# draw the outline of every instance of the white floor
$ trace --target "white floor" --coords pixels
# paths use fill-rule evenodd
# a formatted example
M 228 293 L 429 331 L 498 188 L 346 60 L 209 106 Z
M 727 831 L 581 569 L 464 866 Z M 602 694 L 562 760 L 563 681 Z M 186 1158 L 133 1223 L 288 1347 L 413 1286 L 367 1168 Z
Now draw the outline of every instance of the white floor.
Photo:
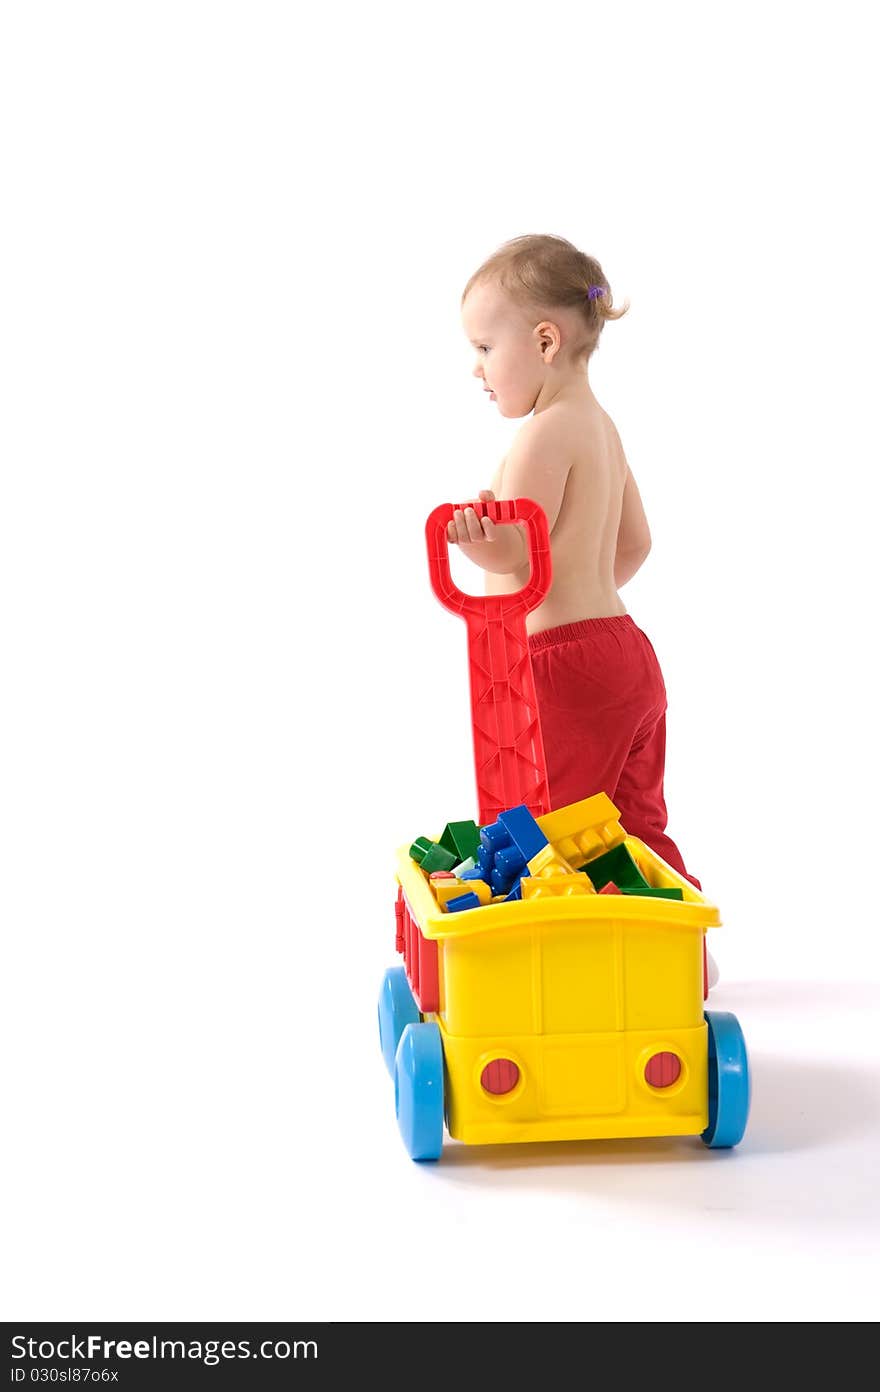
M 329 1016 L 319 990 L 296 992 L 295 1015 L 279 1013 L 267 997 L 261 1022 L 247 971 L 239 987 L 252 1006 L 239 1029 L 231 1000 L 223 1004 L 227 1041 L 213 1044 L 204 1002 L 193 1002 L 190 1050 L 202 1051 L 201 1076 L 193 1078 L 173 1036 L 166 1052 L 160 1031 L 146 1041 L 140 1065 L 121 1069 L 110 1045 L 90 1085 L 75 1090 L 76 1066 L 53 1052 L 54 1071 L 48 1075 L 39 1056 L 23 1061 L 32 1085 L 43 1071 L 48 1090 L 19 1096 L 18 1142 L 8 1155 L 5 1318 L 52 1318 L 264 1320 L 871 1321 L 877 1318 L 878 1156 L 878 985 L 731 979 L 712 992 L 711 1008 L 734 1010 L 743 1025 L 751 1055 L 754 1105 L 745 1139 L 734 1152 L 708 1151 L 697 1139 L 470 1148 L 448 1142 L 438 1164 L 412 1164 L 397 1134 L 391 1085 L 378 1050 L 374 1011 L 355 970 L 343 975 L 341 997 L 352 1009 Z M 291 1020 L 317 1031 L 289 1067 Z M 123 1036 L 129 1064 L 136 1019 Z
M 878 1159 L 877 1008 L 880 992 L 877 986 L 770 981 L 721 984 L 712 994 L 710 1008 L 735 1011 L 744 1027 L 751 1055 L 754 1102 L 745 1139 L 735 1151 L 710 1152 L 698 1141 L 607 1142 L 492 1148 L 449 1145 L 437 1166 L 405 1168 L 391 1156 L 371 1170 L 372 1203 L 389 1205 L 423 1232 L 422 1254 L 429 1257 L 431 1304 L 437 1318 L 608 1320 L 869 1320 L 877 1318 Z M 402 1317 L 420 1317 L 426 1286 L 402 1281 L 395 1308 Z M 394 1262 L 376 1255 L 376 1269 L 390 1279 Z M 359 1299 L 343 1276 L 337 1299 Z

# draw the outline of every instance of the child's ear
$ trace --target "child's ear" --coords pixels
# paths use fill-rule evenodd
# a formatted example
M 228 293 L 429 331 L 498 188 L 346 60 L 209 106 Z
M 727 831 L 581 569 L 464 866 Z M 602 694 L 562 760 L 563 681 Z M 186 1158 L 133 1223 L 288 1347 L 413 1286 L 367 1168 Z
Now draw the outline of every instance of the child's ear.
M 551 321 L 543 321 L 536 326 L 534 332 L 538 348 L 544 362 L 547 366 L 553 361 L 561 344 L 561 334 L 558 326 Z

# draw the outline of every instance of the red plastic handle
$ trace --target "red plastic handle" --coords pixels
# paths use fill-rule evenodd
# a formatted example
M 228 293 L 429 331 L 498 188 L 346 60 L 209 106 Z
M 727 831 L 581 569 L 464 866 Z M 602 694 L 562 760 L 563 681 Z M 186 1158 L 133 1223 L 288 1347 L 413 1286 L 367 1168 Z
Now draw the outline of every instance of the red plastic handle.
M 431 582 L 435 595 L 445 607 L 458 614 L 482 614 L 497 612 L 506 615 L 520 612 L 524 615 L 536 607 L 549 591 L 552 578 L 550 543 L 546 515 L 540 505 L 529 498 L 511 500 L 477 501 L 466 504 L 442 504 L 433 510 L 425 524 Z M 479 519 L 486 516 L 498 524 L 519 522 L 526 526 L 530 574 L 529 581 L 521 590 L 512 594 L 493 596 L 474 596 L 462 592 L 452 579 L 449 557 L 447 527 L 455 509 L 471 506 Z
M 464 594 L 452 581 L 446 529 L 455 509 L 450 503 L 439 506 L 428 517 L 426 532 L 432 588 L 443 606 L 464 618 L 467 627 L 472 725 L 480 826 L 496 821 L 501 812 L 524 803 L 536 817 L 550 810 L 545 758 L 524 616 L 539 604 L 549 590 L 552 577 L 549 533 L 544 509 L 530 499 L 470 503 L 479 517 L 487 515 L 499 523 L 522 522 L 526 525 L 531 571 L 528 583 L 514 594 L 481 596 Z

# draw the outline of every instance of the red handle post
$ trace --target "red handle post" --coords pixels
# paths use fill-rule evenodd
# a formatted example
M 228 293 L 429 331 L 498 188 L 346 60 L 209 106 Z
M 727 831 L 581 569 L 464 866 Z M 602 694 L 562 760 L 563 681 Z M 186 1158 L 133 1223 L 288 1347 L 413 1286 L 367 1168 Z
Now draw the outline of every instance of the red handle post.
M 425 523 L 429 568 L 433 592 L 445 607 L 465 620 L 467 630 L 475 766 L 480 826 L 496 821 L 501 811 L 524 803 L 535 817 L 550 811 L 544 751 L 525 622 L 526 614 L 536 607 L 548 593 L 552 578 L 549 533 L 545 511 L 530 498 L 469 503 L 479 518 L 486 516 L 498 524 L 522 523 L 526 529 L 530 567 L 529 582 L 519 591 L 511 594 L 480 596 L 465 594 L 452 581 L 446 528 L 458 505 L 443 504 L 434 509 Z

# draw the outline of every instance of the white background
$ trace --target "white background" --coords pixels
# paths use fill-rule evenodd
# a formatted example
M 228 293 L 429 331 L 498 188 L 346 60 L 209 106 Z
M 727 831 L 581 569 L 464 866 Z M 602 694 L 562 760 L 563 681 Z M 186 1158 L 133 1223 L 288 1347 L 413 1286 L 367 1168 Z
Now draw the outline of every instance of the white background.
M 2 1312 L 4 1319 L 875 1320 L 880 955 L 878 951 L 876 688 L 877 349 L 876 80 L 863 4 L 454 6 L 153 3 L 4 6 L 0 44 L 3 404 L 0 596 L 2 867 Z M 401 1144 L 374 1023 L 379 981 L 393 954 L 393 850 L 475 810 L 464 628 L 429 591 L 422 526 L 432 507 L 485 487 L 515 430 L 474 382 L 458 306 L 466 278 L 503 239 L 531 231 L 559 232 L 598 257 L 628 315 L 606 328 L 591 380 L 621 433 L 655 536 L 652 555 L 622 598 L 657 647 L 669 692 L 667 793 L 671 831 L 725 922 L 710 942 L 723 976 L 712 1002 L 739 1015 L 752 1054 L 752 1122 L 738 1151 L 712 1154 L 696 1141 L 447 1149 L 438 1165 L 412 1165 Z

